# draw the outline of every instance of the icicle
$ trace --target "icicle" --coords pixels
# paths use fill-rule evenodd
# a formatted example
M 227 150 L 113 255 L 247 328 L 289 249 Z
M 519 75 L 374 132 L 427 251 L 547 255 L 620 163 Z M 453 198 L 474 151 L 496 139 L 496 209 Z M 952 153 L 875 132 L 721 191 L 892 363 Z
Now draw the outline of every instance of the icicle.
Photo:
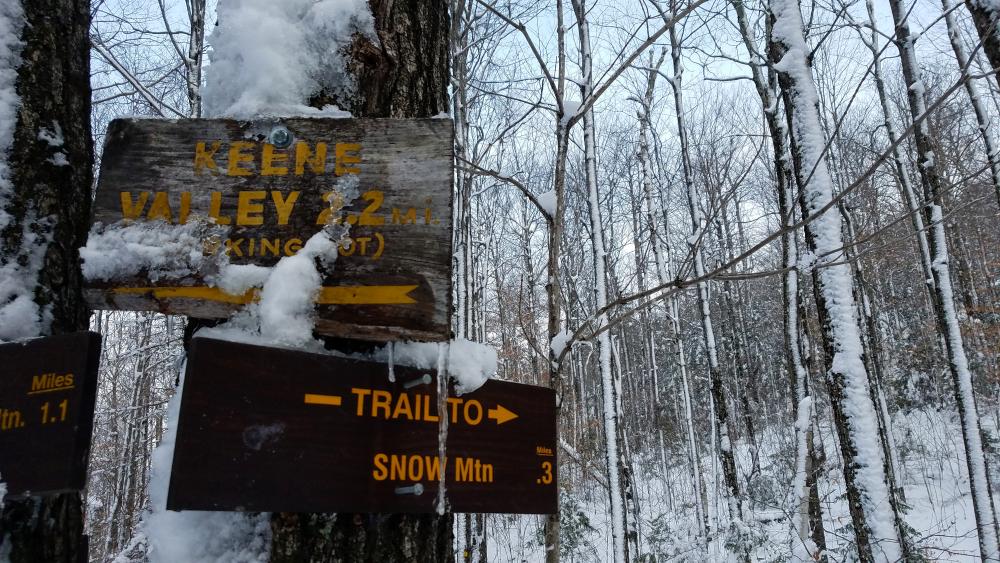
M 389 382 L 395 382 L 394 365 L 394 342 L 387 342 L 387 353 L 388 357 L 387 361 L 388 367 L 388 376 Z
M 442 343 L 438 345 L 437 377 L 439 432 L 438 436 L 439 464 L 441 468 L 439 480 L 438 496 L 436 504 L 436 512 L 442 516 L 447 510 L 446 489 L 446 449 L 448 426 L 447 400 L 448 396 L 448 382 L 446 360 L 449 356 L 450 350 L 450 343 Z

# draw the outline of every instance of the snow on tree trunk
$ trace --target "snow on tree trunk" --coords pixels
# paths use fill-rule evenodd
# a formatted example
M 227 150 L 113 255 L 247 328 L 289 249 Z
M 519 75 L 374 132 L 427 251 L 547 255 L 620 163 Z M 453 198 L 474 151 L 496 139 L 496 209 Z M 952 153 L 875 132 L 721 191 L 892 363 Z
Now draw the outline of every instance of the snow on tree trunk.
M 621 446 L 620 409 L 621 384 L 612 369 L 612 345 L 609 331 L 605 330 L 598 335 L 598 362 L 602 394 L 602 420 L 605 443 L 605 460 L 607 465 L 611 514 L 611 538 L 614 562 L 621 563 L 629 562 L 626 532 L 629 526 L 626 520 L 623 451 Z M 590 239 L 593 262 L 595 308 L 599 311 L 596 320 L 596 326 L 604 326 L 607 322 L 607 314 L 603 311 L 608 304 L 606 262 L 606 248 L 603 236 L 604 227 L 601 217 L 596 161 L 594 114 L 592 107 L 583 114 L 585 175 L 590 226 Z M 586 99 L 592 94 L 593 84 L 589 31 L 584 0 L 573 0 L 573 7 L 576 15 L 583 80 L 580 86 L 582 99 Z
M 201 89 L 204 47 L 206 0 L 188 0 L 187 4 L 189 25 L 189 38 L 188 49 L 184 61 L 186 73 L 186 82 L 189 107 L 189 115 L 193 118 L 200 117 L 202 112 L 202 96 Z
M 990 167 L 991 178 L 998 202 L 1000 206 L 1000 146 L 992 128 L 991 117 L 981 95 L 979 87 L 976 80 L 969 78 L 965 83 L 965 88 L 976 115 L 977 123 L 985 145 L 987 159 Z M 962 43 L 960 30 L 950 0 L 941 0 L 949 39 L 959 67 L 964 75 L 969 75 L 969 58 Z
M 923 218 L 919 211 L 920 207 L 910 178 L 909 169 L 903 154 L 903 147 L 897 144 L 899 137 L 890 109 L 890 102 L 883 77 L 881 62 L 881 49 L 878 44 L 880 35 L 875 17 L 874 0 L 866 0 L 866 5 L 870 28 L 870 36 L 866 39 L 862 34 L 862 40 L 871 52 L 873 59 L 871 72 L 878 96 L 889 143 L 895 145 L 892 151 L 892 158 L 903 199 L 907 206 L 913 229 L 924 277 L 924 284 L 927 290 L 931 307 L 935 307 L 936 297 L 928 241 Z
M 983 444 L 983 438 L 970 370 L 954 301 L 946 233 L 943 218 L 943 188 L 933 148 L 935 143 L 924 115 L 927 111 L 924 88 L 907 19 L 907 9 L 900 0 L 889 0 L 895 21 L 896 37 L 911 115 L 914 122 L 914 142 L 917 153 L 917 165 L 924 191 L 925 205 L 925 221 L 929 227 L 929 239 L 936 293 L 936 313 L 944 339 L 961 424 L 971 491 L 979 538 L 980 556 L 987 561 L 1000 561 L 1000 550 L 996 514 Z
M 810 495 L 815 486 L 814 449 L 812 428 L 815 412 L 810 396 L 809 373 L 802 354 L 799 284 L 798 256 L 795 231 L 791 230 L 782 235 L 782 264 L 786 269 L 782 282 L 784 349 L 791 391 L 791 409 L 795 419 L 796 471 L 792 486 L 792 497 L 789 506 L 796 515 L 791 524 L 794 532 L 790 546 L 793 556 L 799 560 L 807 560 L 826 547 L 822 516 L 811 509 Z M 787 131 L 778 117 L 777 101 L 760 70 L 762 65 L 743 3 L 739 0 L 729 0 L 735 10 L 742 39 L 748 52 L 753 54 L 749 65 L 755 88 L 759 96 L 772 145 L 776 193 L 782 226 L 788 228 L 795 222 L 793 185 L 794 177 L 785 139 Z M 801 424 L 802 410 L 808 402 L 810 415 L 805 424 Z M 773 86 L 774 76 L 772 71 L 768 76 Z
M 660 213 L 654 211 L 652 192 L 653 172 L 649 146 L 654 88 L 657 76 L 666 54 L 665 49 L 656 63 L 647 70 L 647 81 L 639 117 L 640 128 L 638 157 L 641 165 L 643 193 L 642 205 L 644 209 L 650 247 L 653 253 L 658 283 L 664 285 L 671 279 L 669 260 L 665 255 L 667 251 L 661 247 L 661 236 L 658 231 L 658 226 L 664 222 Z M 667 317 L 670 319 L 676 357 L 676 368 L 680 375 L 682 392 L 684 432 L 695 500 L 694 505 L 698 533 L 703 538 L 707 537 L 706 531 L 707 519 L 704 513 L 704 495 L 703 491 L 699 449 L 695 437 L 691 391 L 688 379 L 684 342 L 681 336 L 679 310 L 676 294 L 669 296 L 667 303 Z
M 991 65 L 995 71 L 1000 71 L 1000 4 L 995 0 L 965 0 L 966 5 L 972 15 L 973 21 L 983 44 L 983 49 Z M 1000 73 L 993 76 L 1000 86 Z
M 89 315 L 82 297 L 82 278 L 78 248 L 85 244 L 90 212 L 93 146 L 91 137 L 89 31 L 91 16 L 90 3 L 79 0 L 8 0 L 0 4 L 0 304 L 0 341 L 86 330 Z M 77 492 L 63 494 L 6 501 L 0 516 L 0 553 L 6 553 L 12 563 L 75 562 L 86 559 L 81 498 Z
M 832 208 L 833 184 L 822 153 L 825 145 L 818 108 L 818 97 L 807 59 L 810 50 L 805 42 L 799 5 L 796 0 L 772 0 L 770 6 L 772 25 L 769 49 L 771 60 L 779 74 L 789 127 L 795 176 L 800 189 L 804 216 L 811 220 L 806 226 L 807 245 L 815 255 L 827 257 L 828 262 L 813 270 L 818 282 L 816 299 L 830 360 L 828 375 L 831 400 L 842 451 L 848 500 L 859 557 L 863 561 L 897 561 L 903 556 L 897 516 L 892 505 L 883 466 L 883 451 L 877 437 L 876 415 L 868 384 L 868 375 L 863 359 L 860 332 L 852 290 L 853 282 L 850 266 L 842 262 L 843 250 L 842 222 L 837 209 Z
M 719 434 L 719 454 L 721 458 L 723 476 L 728 492 L 727 498 L 730 516 L 739 527 L 744 518 L 743 496 L 741 492 L 733 448 L 731 422 L 729 418 L 728 404 L 723 387 L 723 380 L 718 358 L 716 341 L 710 309 L 709 283 L 702 278 L 706 273 L 702 248 L 707 225 L 701 211 L 699 196 L 695 187 L 688 143 L 682 89 L 681 45 L 676 29 L 672 26 L 669 31 L 673 75 L 671 83 L 674 94 L 675 113 L 681 150 L 683 177 L 692 232 L 689 241 L 693 263 L 694 276 L 699 279 L 697 286 L 702 331 L 708 358 L 710 392 L 714 403 L 715 425 Z

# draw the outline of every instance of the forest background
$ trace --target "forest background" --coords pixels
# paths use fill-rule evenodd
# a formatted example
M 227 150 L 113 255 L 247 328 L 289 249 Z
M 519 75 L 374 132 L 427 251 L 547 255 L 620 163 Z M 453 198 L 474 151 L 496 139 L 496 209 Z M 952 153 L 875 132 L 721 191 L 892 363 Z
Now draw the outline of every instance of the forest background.
M 871 0 L 653 2 L 452 0 L 451 115 L 456 124 L 455 335 L 494 346 L 500 358 L 497 379 L 554 386 L 560 397 L 560 512 L 557 524 L 535 516 L 476 515 L 456 517 L 457 551 L 494 561 L 680 560 L 978 560 L 998 556 L 996 524 L 1000 362 L 1000 154 L 995 136 L 1000 94 L 990 58 L 995 24 L 981 22 L 990 2 Z M 92 561 L 141 561 L 151 557 L 149 472 L 183 363 L 184 318 L 99 310 L 91 324 L 104 335 L 99 398 L 85 507 Z M 92 54 L 93 118 L 97 162 L 107 122 L 122 115 L 183 119 L 213 115 L 213 58 L 232 53 L 232 43 L 216 44 L 227 23 L 206 0 L 100 0 L 93 2 Z M 291 2 L 277 8 L 285 17 L 252 19 L 265 1 L 228 2 L 242 17 L 248 74 L 274 72 L 299 44 L 290 28 L 312 2 Z M 345 38 L 365 30 L 357 2 L 325 0 L 327 18 L 351 25 L 304 28 Z M 266 549 L 268 531 L 251 527 L 226 545 L 258 545 L 259 552 L 206 551 L 205 560 L 257 560 Z M 544 550 L 558 528 L 558 550 Z

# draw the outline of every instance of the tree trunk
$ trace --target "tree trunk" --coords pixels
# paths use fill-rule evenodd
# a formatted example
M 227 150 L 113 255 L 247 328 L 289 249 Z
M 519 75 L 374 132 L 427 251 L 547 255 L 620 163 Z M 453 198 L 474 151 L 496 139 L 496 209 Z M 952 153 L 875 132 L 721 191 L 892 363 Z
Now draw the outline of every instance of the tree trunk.
M 723 385 L 723 378 L 718 359 L 716 341 L 710 309 L 709 283 L 704 279 L 697 282 L 698 301 L 703 335 L 708 359 L 710 392 L 714 403 L 714 423 L 719 434 L 719 451 L 724 479 L 728 492 L 729 518 L 741 522 L 744 517 L 743 495 L 740 488 L 733 446 L 734 434 L 729 416 L 729 408 Z M 674 95 L 676 120 L 681 150 L 683 175 L 692 232 L 690 241 L 694 276 L 701 279 L 705 274 L 703 247 L 708 227 L 701 210 L 699 196 L 695 187 L 686 127 L 682 88 L 681 42 L 675 27 L 671 26 L 669 34 L 673 75 L 671 83 Z M 745 559 L 749 559 L 749 555 L 744 553 Z
M 961 425 L 971 492 L 976 519 L 981 558 L 986 561 L 1000 561 L 1000 545 L 996 515 L 990 483 L 972 378 L 955 306 L 949 261 L 949 253 L 943 215 L 942 179 L 939 174 L 934 151 L 935 139 L 931 136 L 927 120 L 917 122 L 927 111 L 922 79 L 908 25 L 907 10 L 900 0 L 889 0 L 895 22 L 896 38 L 911 116 L 914 122 L 914 143 L 924 196 L 924 219 L 929 229 L 929 240 L 936 294 L 936 314 L 944 340 Z
M 818 497 L 814 444 L 812 431 L 816 408 L 812 401 L 808 370 L 803 355 L 803 347 L 800 339 L 801 329 L 798 259 L 795 231 L 789 231 L 782 236 L 782 264 L 787 269 L 783 276 L 782 290 L 785 361 L 790 385 L 791 411 L 795 422 L 796 450 L 796 471 L 791 509 L 797 513 L 792 526 L 796 533 L 793 538 L 792 553 L 803 559 L 826 550 L 826 544 L 820 503 L 812 500 Z M 795 223 L 793 188 L 794 177 L 785 140 L 785 129 L 778 117 L 778 109 L 774 93 L 776 76 L 770 70 L 766 81 L 760 71 L 759 58 L 755 56 L 751 62 L 750 69 L 757 92 L 761 102 L 772 145 L 777 202 L 782 227 L 787 227 Z M 730 0 L 736 14 L 744 45 L 750 53 L 758 52 L 742 0 Z
M 624 563 L 628 561 L 628 542 L 625 534 L 629 531 L 625 508 L 627 481 L 627 472 L 623 471 L 625 463 L 621 440 L 622 436 L 620 406 L 622 389 L 620 379 L 612 370 L 612 347 L 610 331 L 604 330 L 597 337 L 598 363 L 602 395 L 602 417 L 605 445 L 605 460 L 607 465 L 611 519 L 610 533 L 615 563 Z M 602 221 L 598 189 L 596 158 L 594 113 L 592 107 L 583 115 L 585 175 L 590 226 L 590 238 L 594 279 L 594 304 L 597 311 L 596 326 L 601 327 L 607 323 L 607 313 L 601 312 L 608 304 L 606 250 L 603 233 L 605 228 Z M 573 8 L 576 15 L 583 80 L 581 86 L 581 99 L 586 100 L 592 93 L 593 82 L 589 32 L 586 10 L 582 0 L 573 0 Z
M 789 129 L 794 173 L 800 192 L 801 215 L 811 220 L 806 226 L 807 248 L 826 262 L 813 270 L 815 296 L 828 359 L 827 375 L 831 404 L 841 446 L 848 503 L 854 530 L 858 556 L 861 561 L 896 561 L 904 557 L 896 506 L 890 502 L 889 488 L 882 463 L 883 456 L 874 423 L 875 409 L 870 396 L 853 293 L 853 276 L 849 266 L 843 263 L 842 221 L 837 210 L 833 208 L 833 184 L 822 153 L 826 141 L 822 133 L 815 84 L 811 73 L 798 0 L 771 0 L 769 59 L 778 71 Z
M 985 0 L 966 0 L 966 5 L 970 12 L 974 23 L 983 44 L 983 50 L 993 69 L 1000 71 L 1000 30 L 998 26 L 1000 22 L 1000 11 L 992 2 Z M 994 78 L 1000 85 L 1000 74 L 995 74 Z
M 965 88 L 975 113 L 979 129 L 984 142 L 988 162 L 990 166 L 991 179 L 999 206 L 1000 204 L 1000 151 L 1000 146 L 991 127 L 991 116 L 982 98 L 979 87 L 976 81 L 970 78 L 965 83 Z M 961 32 L 953 11 L 951 0 L 941 0 L 950 42 L 958 65 L 964 76 L 970 74 L 968 68 L 969 58 L 962 43 Z
M 11 33 L 20 34 L 20 64 L 16 69 L 16 94 L 20 99 L 15 125 L 4 122 L 3 127 L 12 127 L 12 138 L 0 139 L 9 149 L 7 157 L 8 170 L 0 171 L 0 246 L 0 273 L 8 282 L 20 277 L 23 282 L 23 294 L 16 291 L 0 296 L 0 319 L 7 319 L 0 328 L 0 340 L 73 332 L 87 329 L 89 313 L 82 298 L 78 248 L 86 243 L 90 211 L 93 151 L 90 122 L 89 45 L 90 3 L 82 0 L 27 0 L 5 4 L 0 17 L 9 21 Z M 0 519 L 0 552 L 10 549 L 10 563 L 75 562 L 87 560 L 86 538 L 83 534 L 83 513 L 79 492 L 6 501 Z M 35 323 L 14 323 L 9 316 L 8 306 L 29 304 L 35 313 Z M 2 78 L 7 100 L 14 96 L 13 74 Z M 44 130 L 49 137 L 62 137 L 62 144 L 40 141 Z M 17 56 L 3 62 L 16 63 Z M 69 165 L 58 165 L 64 157 Z
M 555 210 L 554 216 L 546 215 L 548 230 L 546 265 L 547 279 L 546 283 L 547 327 L 548 377 L 547 386 L 554 388 L 558 387 L 560 372 L 557 355 L 551 345 L 555 338 L 560 335 L 562 327 L 561 315 L 560 258 L 560 245 L 562 237 L 565 208 L 564 200 L 566 175 L 566 162 L 569 143 L 568 116 L 566 116 L 562 102 L 565 91 L 566 53 L 564 20 L 562 0 L 556 0 L 557 32 L 557 88 L 556 95 L 559 101 L 555 117 L 555 130 L 556 150 L 553 174 L 552 192 L 554 192 Z M 546 516 L 544 527 L 544 547 L 546 563 L 558 563 L 560 556 L 559 540 L 560 532 L 560 517 L 558 513 Z
M 909 175 L 909 169 L 903 154 L 903 147 L 896 144 L 899 136 L 892 118 L 889 100 L 881 68 L 881 50 L 878 45 L 879 32 L 875 17 L 873 0 L 866 0 L 866 5 L 870 28 L 870 37 L 866 38 L 862 35 L 862 40 L 871 52 L 873 60 L 871 73 L 877 90 L 889 144 L 896 145 L 892 150 L 892 158 L 902 197 L 908 209 L 920 259 L 925 287 L 928 291 L 929 301 L 932 308 L 936 307 L 936 296 L 929 249 L 923 218 L 919 212 L 919 203 Z
M 450 23 L 447 0 L 371 0 L 370 4 L 379 45 L 359 36 L 351 49 L 352 61 L 347 65 L 357 78 L 356 96 L 349 100 L 338 100 L 322 91 L 309 102 L 314 105 L 333 103 L 350 110 L 355 117 L 430 117 L 448 110 L 449 45 Z M 314 514 L 275 513 L 272 517 L 272 561 L 292 563 L 339 561 L 395 561 L 402 562 L 453 561 L 453 515 L 419 514 L 412 515 Z

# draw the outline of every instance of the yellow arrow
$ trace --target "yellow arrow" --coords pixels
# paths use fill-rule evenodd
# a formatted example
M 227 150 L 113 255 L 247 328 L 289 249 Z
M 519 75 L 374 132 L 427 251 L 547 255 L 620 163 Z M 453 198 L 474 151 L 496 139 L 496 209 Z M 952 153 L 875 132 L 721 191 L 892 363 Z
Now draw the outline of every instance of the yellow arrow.
M 359 305 L 404 304 L 416 303 L 409 293 L 418 287 L 415 285 L 388 285 L 384 286 L 342 286 L 322 287 L 316 300 L 317 305 Z M 259 300 L 259 290 L 253 289 L 239 295 L 227 293 L 218 288 L 202 286 L 183 287 L 122 287 L 111 290 L 116 294 L 129 295 L 144 295 L 157 299 L 186 298 L 243 305 Z
M 518 415 L 502 406 L 498 404 L 496 407 L 488 410 L 488 417 L 497 421 L 498 426 L 499 425 L 519 417 Z
M 304 403 L 307 404 L 325 405 L 334 406 L 340 406 L 343 399 L 339 396 L 316 394 L 304 394 Z

